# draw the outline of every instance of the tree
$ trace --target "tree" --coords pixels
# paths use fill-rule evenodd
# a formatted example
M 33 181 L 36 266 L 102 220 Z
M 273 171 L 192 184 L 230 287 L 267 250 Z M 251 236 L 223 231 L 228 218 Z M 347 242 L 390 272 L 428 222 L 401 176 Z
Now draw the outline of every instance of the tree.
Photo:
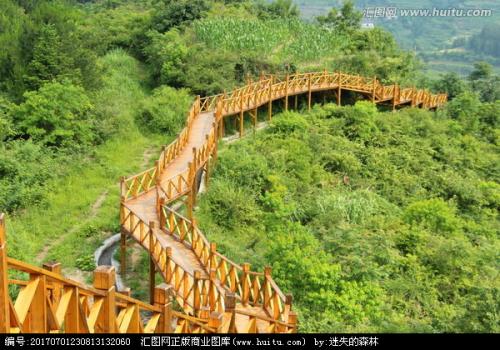
M 156 31 L 149 31 L 147 34 L 149 45 L 144 48 L 144 53 L 151 68 L 153 77 L 156 83 L 162 83 L 177 87 L 181 86 L 186 61 L 188 53 L 188 48 L 177 29 L 173 28 L 167 32 L 162 34 Z
M 208 3 L 204 0 L 157 0 L 154 6 L 154 14 L 152 18 L 152 28 L 158 32 L 163 33 L 174 27 L 182 25 L 193 21 L 202 17 L 209 8 Z
M 491 66 L 491 65 L 486 62 L 482 61 L 483 62 L 478 62 L 474 63 L 474 70 L 470 73 L 468 77 L 470 81 L 476 81 L 482 79 L 486 79 L 491 77 L 493 70 Z
M 298 7 L 294 4 L 292 0 L 275 0 L 274 2 L 268 3 L 261 2 L 257 4 L 258 16 L 263 19 L 289 18 L 298 18 L 300 14 Z
M 500 77 L 493 74 L 493 69 L 491 65 L 485 62 L 476 62 L 474 65 L 474 69 L 468 77 L 470 81 L 471 87 L 474 91 L 478 93 L 482 101 L 487 102 L 494 102 L 500 98 Z
M 362 20 L 363 16 L 362 12 L 356 10 L 354 4 L 352 0 L 345 0 L 339 12 L 338 8 L 332 8 L 329 13 L 325 16 L 319 16 L 316 18 L 319 23 L 324 26 L 330 27 L 336 30 L 343 32 L 352 32 L 359 28 Z
M 441 93 L 447 93 L 450 100 L 454 98 L 464 92 L 466 88 L 466 86 L 464 82 L 457 73 L 453 72 L 449 72 L 441 76 L 441 78 L 434 83 L 434 91 Z
M 154 133 L 173 135 L 181 130 L 184 124 L 188 110 L 192 100 L 187 90 L 183 89 L 177 90 L 168 86 L 162 86 L 154 91 L 153 96 L 145 100 L 141 107 L 138 117 L 141 123 Z
M 95 141 L 94 122 L 92 116 L 93 106 L 82 88 L 66 81 L 62 82 L 51 82 L 44 85 L 38 90 L 25 93 L 25 101 L 14 109 L 13 113 L 16 124 L 23 136 L 30 138 L 34 141 L 50 147 L 65 149 L 74 149 L 83 148 L 90 145 Z
M 27 85 L 31 90 L 35 90 L 39 88 L 45 83 L 54 80 L 59 80 L 71 78 L 75 78 L 74 76 L 75 72 L 71 70 L 73 63 L 72 59 L 63 48 L 61 39 L 54 25 L 50 24 L 46 24 L 40 29 L 40 33 L 36 41 L 33 52 L 33 57 L 27 68 L 27 74 L 25 78 Z

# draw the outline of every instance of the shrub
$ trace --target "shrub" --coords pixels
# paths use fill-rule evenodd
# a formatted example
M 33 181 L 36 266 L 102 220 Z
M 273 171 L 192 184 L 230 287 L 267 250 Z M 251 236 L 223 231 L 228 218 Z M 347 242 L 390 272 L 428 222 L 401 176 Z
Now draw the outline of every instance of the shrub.
M 420 225 L 425 228 L 437 233 L 442 233 L 446 234 L 455 232 L 460 229 L 460 221 L 455 215 L 455 210 L 442 200 L 438 198 L 415 202 L 409 205 L 403 214 L 405 221 L 412 225 Z
M 96 267 L 93 254 L 88 254 L 90 255 L 86 255 L 78 257 L 75 262 L 77 267 L 81 270 L 86 271 L 94 271 Z
M 308 127 L 308 122 L 304 117 L 299 114 L 291 112 L 286 112 L 281 114 L 279 118 L 275 118 L 272 122 L 270 131 L 274 133 L 287 134 L 291 134 L 296 132 L 300 133 L 306 131 Z
M 39 145 L 35 144 L 30 141 L 19 141 L 8 142 L 6 145 L 0 145 L 0 212 L 5 211 L 9 212 L 26 206 L 35 204 L 43 200 L 44 196 L 44 185 L 46 181 L 56 175 L 55 170 L 56 163 L 50 152 Z
M 24 136 L 32 139 L 36 142 L 50 147 L 66 149 L 77 149 L 89 146 L 96 140 L 93 112 L 94 107 L 87 96 L 83 88 L 67 83 L 52 82 L 44 85 L 40 90 L 25 93 L 25 102 L 16 107 L 13 112 L 17 127 Z
M 143 124 L 149 131 L 156 133 L 166 133 L 170 135 L 174 135 L 181 130 L 186 120 L 188 110 L 193 100 L 186 89 L 181 89 L 177 90 L 167 86 L 162 86 L 154 91 L 153 95 L 145 100 L 140 108 L 138 116 L 139 122 Z

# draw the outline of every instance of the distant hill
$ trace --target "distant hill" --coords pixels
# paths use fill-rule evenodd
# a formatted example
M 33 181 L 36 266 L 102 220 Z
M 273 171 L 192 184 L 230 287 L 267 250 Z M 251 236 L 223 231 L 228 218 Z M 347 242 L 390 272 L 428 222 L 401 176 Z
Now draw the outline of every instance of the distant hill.
M 432 73 L 443 71 L 455 71 L 463 75 L 468 74 L 472 67 L 471 63 L 480 60 L 484 60 L 490 63 L 500 70 L 500 62 L 499 55 L 493 54 L 489 28 L 500 21 L 500 2 L 491 0 L 479 1 L 449 0 L 439 1 L 423 0 L 418 2 L 407 0 L 355 0 L 356 7 L 361 10 L 366 9 L 371 18 L 364 17 L 365 22 L 384 27 L 395 36 L 400 46 L 409 50 L 414 50 L 426 63 L 426 68 Z M 440 10 L 449 9 L 472 9 L 491 10 L 491 16 L 475 17 L 463 17 L 451 16 L 439 17 L 423 16 L 415 17 L 401 16 L 401 9 L 428 9 L 432 11 L 435 8 Z M 318 15 L 327 12 L 331 7 L 340 6 L 342 0 L 294 0 L 300 8 L 304 18 L 311 19 Z M 397 18 L 389 18 L 381 13 L 385 10 L 380 10 L 380 15 L 375 17 L 376 8 L 397 8 Z

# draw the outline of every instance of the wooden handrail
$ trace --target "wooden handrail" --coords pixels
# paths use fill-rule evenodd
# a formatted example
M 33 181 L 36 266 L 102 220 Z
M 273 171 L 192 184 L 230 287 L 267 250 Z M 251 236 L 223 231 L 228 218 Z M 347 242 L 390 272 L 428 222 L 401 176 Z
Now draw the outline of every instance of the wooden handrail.
M 153 177 L 160 178 L 163 171 L 184 149 L 187 144 L 194 120 L 202 114 L 215 112 L 216 122 L 201 145 L 193 150 L 192 159 L 187 168 L 166 180 L 156 181 L 156 209 L 162 229 L 187 246 L 193 251 L 206 272 L 219 281 L 211 286 L 212 291 L 217 291 L 220 285 L 228 291 L 235 293 L 240 302 L 255 305 L 262 304 L 272 315 L 275 320 L 288 317 L 289 307 L 285 305 L 287 300 L 269 273 L 250 271 L 247 265 L 238 265 L 218 252 L 194 223 L 168 207 L 169 203 L 186 194 L 193 196 L 195 176 L 199 170 L 203 168 L 217 147 L 217 140 L 220 135 L 216 130 L 216 126 L 223 117 L 255 109 L 276 99 L 285 98 L 285 108 L 288 108 L 288 97 L 308 92 L 310 97 L 311 92 L 333 89 L 337 90 L 337 101 L 340 102 L 340 89 L 355 91 L 368 95 L 375 104 L 390 100 L 394 109 L 396 105 L 407 103 L 425 108 L 435 108 L 446 102 L 446 95 L 431 95 L 425 91 L 408 88 L 396 88 L 396 85 L 383 85 L 374 77 L 366 77 L 338 72 L 330 73 L 325 70 L 321 72 L 286 74 L 286 76 L 262 75 L 260 79 L 254 82 L 250 81 L 245 85 L 230 92 L 201 98 L 198 96 L 193 103 L 187 117 L 186 126 L 175 141 L 163 150 L 156 167 L 122 181 L 122 197 L 125 202 L 130 198 L 135 198 L 152 189 L 151 182 Z M 200 303 L 191 300 L 191 293 L 199 293 L 198 283 L 206 284 L 208 280 L 201 278 L 195 280 L 189 290 L 183 290 L 182 302 L 192 308 Z M 164 251 L 156 239 L 155 246 L 149 248 L 150 254 L 157 259 L 160 266 L 166 264 L 161 255 Z M 170 257 L 169 264 L 174 264 L 168 275 L 183 269 L 183 276 L 191 275 Z M 137 223 L 133 230 L 137 240 L 143 243 L 147 233 L 136 234 Z M 180 292 L 179 281 L 176 281 L 174 290 Z M 146 223 L 142 223 L 143 230 L 148 227 Z M 136 216 L 129 208 L 131 216 Z
M 319 72 L 288 74 L 284 77 L 262 75 L 258 81 L 249 80 L 247 84 L 230 92 L 202 98 L 198 95 L 188 111 L 185 127 L 168 146 L 164 146 L 155 166 L 130 177 L 121 179 L 121 196 L 120 223 L 123 230 L 146 249 L 166 282 L 170 284 L 157 287 L 154 294 L 154 304 L 148 304 L 114 290 L 114 268 L 96 268 L 93 288 L 64 277 L 56 267 L 40 268 L 6 256 L 5 217 L 0 213 L 0 331 L 46 332 L 51 331 L 86 332 L 150 332 L 171 330 L 171 316 L 177 317 L 179 323 L 175 331 L 217 332 L 221 330 L 221 314 L 226 312 L 225 297 L 233 294 L 233 301 L 227 312 L 249 316 L 249 323 L 243 331 L 257 331 L 257 319 L 269 322 L 271 331 L 287 332 L 296 330 L 296 316 L 291 309 L 292 298 L 285 296 L 271 276 L 271 269 L 267 268 L 262 272 L 251 271 L 249 264 L 237 264 L 218 252 L 215 243 L 210 243 L 194 221 L 186 218 L 167 206 L 171 202 L 186 194 L 195 196 L 195 176 L 217 152 L 217 139 L 221 136 L 218 124 L 226 116 L 255 110 L 260 106 L 284 97 L 287 110 L 289 96 L 308 93 L 310 107 L 311 92 L 336 89 L 339 104 L 341 89 L 355 91 L 369 96 L 373 103 L 391 103 L 392 107 L 408 103 L 413 107 L 436 108 L 447 102 L 447 94 L 434 95 L 425 90 L 401 87 L 397 84 L 383 85 L 374 77 L 369 78 L 340 72 L 330 73 L 326 71 Z M 192 152 L 191 161 L 187 167 L 168 179 L 162 180 L 163 171 L 184 152 L 190 140 L 194 123 L 201 113 L 215 113 L 215 122 L 203 141 Z M 179 261 L 172 255 L 172 247 L 166 246 L 158 235 L 163 231 L 193 250 L 203 269 L 204 275 Z M 160 223 L 145 223 L 126 202 L 140 197 L 153 190 L 156 197 L 155 209 Z M 243 305 L 261 306 L 268 316 L 234 308 L 234 299 Z M 171 290 L 186 314 L 175 312 L 169 309 Z M 29 274 L 30 280 L 8 278 L 7 269 Z M 15 303 L 11 301 L 8 285 L 16 285 L 20 290 Z M 153 314 L 145 326 L 138 313 L 141 309 Z M 205 311 L 214 312 L 215 318 L 207 319 Z M 49 308 L 44 296 L 48 296 Z

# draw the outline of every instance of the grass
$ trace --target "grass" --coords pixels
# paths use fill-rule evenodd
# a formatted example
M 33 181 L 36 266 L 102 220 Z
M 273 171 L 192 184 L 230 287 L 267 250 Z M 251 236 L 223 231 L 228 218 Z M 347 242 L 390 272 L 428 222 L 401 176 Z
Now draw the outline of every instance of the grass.
M 75 270 L 77 257 L 89 257 L 105 237 L 119 230 L 118 216 L 119 212 L 119 177 L 132 174 L 152 163 L 159 153 L 160 145 L 170 140 L 156 136 L 143 135 L 134 122 L 134 116 L 139 104 L 148 95 L 148 90 L 140 83 L 145 80 L 145 71 L 137 61 L 122 51 L 114 51 L 102 58 L 100 62 L 105 70 L 103 87 L 94 97 L 94 102 L 103 115 L 112 116 L 117 122 L 117 132 L 111 139 L 96 148 L 92 158 L 82 160 L 76 159 L 62 165 L 66 170 L 65 175 L 47 183 L 47 199 L 43 205 L 31 207 L 8 218 L 8 242 L 17 257 L 29 262 L 39 264 L 46 261 L 60 261 L 64 267 Z M 150 159 L 145 159 L 145 150 L 150 150 Z M 79 266 L 90 270 L 92 266 Z

